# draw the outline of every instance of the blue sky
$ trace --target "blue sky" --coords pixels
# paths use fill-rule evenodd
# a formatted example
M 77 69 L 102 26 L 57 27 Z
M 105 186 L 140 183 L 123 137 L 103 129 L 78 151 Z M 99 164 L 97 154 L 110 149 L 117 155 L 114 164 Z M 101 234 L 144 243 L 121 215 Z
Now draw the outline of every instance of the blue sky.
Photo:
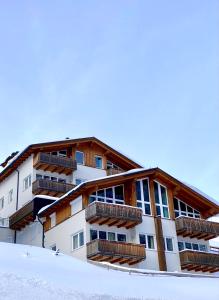
M 158 166 L 178 178 L 196 186 L 219 200 L 219 67 L 219 1 L 214 0 L 156 1 L 113 1 L 51 1 L 5 1 L 1 3 L 0 16 L 0 109 L 1 113 L 0 148 L 0 162 L 13 151 L 20 150 L 29 144 L 43 141 L 90 136 L 95 136 L 132 157 L 146 167 Z

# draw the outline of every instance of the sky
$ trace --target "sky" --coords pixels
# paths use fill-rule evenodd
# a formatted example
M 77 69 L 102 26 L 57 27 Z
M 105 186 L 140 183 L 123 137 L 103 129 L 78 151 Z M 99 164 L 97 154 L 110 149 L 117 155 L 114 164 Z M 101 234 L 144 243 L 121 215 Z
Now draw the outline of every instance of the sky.
M 138 162 L 145 167 L 159 167 L 179 179 L 195 186 L 219 201 L 219 37 L 219 0 L 192 0 L 176 1 L 172 0 L 138 1 L 119 0 L 65 1 L 14 1 L 0 1 L 0 163 L 14 151 L 20 150 L 33 143 L 80 137 L 95 136 Z

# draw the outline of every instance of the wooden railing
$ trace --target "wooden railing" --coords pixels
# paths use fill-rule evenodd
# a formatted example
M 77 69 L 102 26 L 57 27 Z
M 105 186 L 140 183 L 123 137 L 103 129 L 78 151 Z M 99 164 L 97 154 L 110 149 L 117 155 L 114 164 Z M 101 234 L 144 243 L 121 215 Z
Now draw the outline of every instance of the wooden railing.
M 208 240 L 216 237 L 219 236 L 219 223 L 208 221 L 202 219 L 198 219 L 187 217 L 182 216 L 175 219 L 176 226 L 176 230 L 178 235 L 186 236 L 190 236 L 191 238 L 195 237 L 199 239 L 203 239 Z
M 49 193 L 58 194 L 64 194 L 68 192 L 70 190 L 76 186 L 72 184 L 58 182 L 45 179 L 39 179 L 32 183 L 32 190 L 34 194 L 44 194 L 48 192 L 49 195 Z
M 96 201 L 91 204 L 87 207 L 85 212 L 86 220 L 87 222 L 92 223 L 97 223 L 101 225 L 106 224 L 109 226 L 113 226 L 130 228 L 133 227 L 142 222 L 142 210 L 136 207 L 132 207 L 124 205 L 113 204 L 100 202 Z
M 125 172 L 125 171 L 121 169 L 110 168 L 106 170 L 108 177 L 110 175 L 114 175 L 119 174 L 123 172 Z
M 71 158 L 67 157 L 61 157 L 59 156 L 41 152 L 39 153 L 38 153 L 34 159 L 34 160 L 33 164 L 36 169 L 50 170 L 49 171 L 61 173 L 70 174 L 70 172 L 77 169 L 77 165 L 76 161 Z
M 211 272 L 215 272 L 219 271 L 219 254 L 212 253 L 208 252 L 200 252 L 188 250 L 180 252 L 180 257 L 181 265 L 182 269 L 186 269 L 192 271 L 192 270 L 196 271 Z
M 145 249 L 144 245 L 130 243 L 110 241 L 106 240 L 97 240 L 99 239 L 87 243 L 87 255 L 88 259 L 94 260 L 105 261 L 109 261 L 112 263 L 117 262 L 121 264 L 126 263 L 130 264 L 135 264 L 145 259 L 146 258 Z

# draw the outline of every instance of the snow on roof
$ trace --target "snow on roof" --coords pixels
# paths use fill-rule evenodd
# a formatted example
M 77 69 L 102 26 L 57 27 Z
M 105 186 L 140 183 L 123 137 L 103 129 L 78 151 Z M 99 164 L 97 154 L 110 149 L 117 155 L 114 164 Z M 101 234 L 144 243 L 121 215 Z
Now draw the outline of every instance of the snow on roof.
M 194 186 L 184 182 L 182 183 L 187 186 L 193 190 L 207 199 L 217 205 L 219 205 L 219 201 L 216 200 L 205 193 L 199 189 L 195 187 Z
M 14 160 L 16 160 L 18 156 L 20 156 L 23 151 L 21 152 L 19 152 L 7 162 L 7 164 L 3 167 L 2 168 L 0 172 L 0 175 L 2 171 L 3 172 L 8 166 L 12 164 Z

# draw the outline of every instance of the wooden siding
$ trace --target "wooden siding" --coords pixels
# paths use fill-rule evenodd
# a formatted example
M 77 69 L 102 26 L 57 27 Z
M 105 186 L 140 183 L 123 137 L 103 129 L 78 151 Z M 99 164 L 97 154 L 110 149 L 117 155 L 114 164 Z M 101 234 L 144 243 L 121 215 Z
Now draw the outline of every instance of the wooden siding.
M 110 175 L 114 175 L 119 174 L 126 171 L 122 170 L 124 169 L 120 169 L 110 168 L 106 170 L 107 172 L 108 177 Z
M 161 217 L 155 217 L 154 220 L 155 224 L 155 228 L 157 244 L 157 250 L 159 266 L 160 271 L 167 271 L 166 257 L 165 254 L 164 239 L 162 225 Z
M 59 207 L 61 208 L 57 210 L 56 215 L 56 224 L 58 224 L 69 218 L 71 215 L 71 206 L 69 205 L 67 205 L 63 207 Z
M 34 182 L 33 181 L 32 188 L 33 194 L 41 194 L 45 195 L 56 196 L 58 197 L 66 193 L 70 190 L 76 186 L 72 184 L 58 182 L 45 179 L 39 179 Z
M 85 213 L 86 217 L 86 221 L 90 223 L 91 224 L 96 223 L 100 225 L 104 224 L 110 226 L 124 227 L 128 229 L 133 227 L 142 222 L 142 210 L 138 208 L 124 205 L 113 204 L 98 202 L 93 202 L 93 203 L 89 205 L 86 209 Z
M 123 264 L 128 263 L 126 264 L 132 265 L 138 263 L 146 259 L 145 249 L 144 245 L 129 243 L 120 242 L 116 242 L 104 240 L 95 240 L 88 243 L 87 244 L 87 258 L 92 260 L 103 261 L 107 261 L 111 263 L 118 263 Z
M 44 171 L 46 171 L 55 172 L 60 174 L 62 173 L 68 175 L 72 173 L 72 171 L 73 171 L 77 169 L 77 165 L 76 161 L 71 158 L 67 157 L 62 157 L 55 155 L 50 154 L 41 152 L 40 152 L 34 157 L 33 161 L 33 165 L 35 169 L 40 169 Z
M 181 268 L 190 271 L 194 271 L 198 272 L 198 271 L 214 273 L 212 272 L 218 272 L 219 270 L 219 254 L 203 252 L 191 251 L 192 250 L 181 251 L 180 254 Z
M 219 236 L 219 223 L 208 221 L 201 219 L 195 219 L 195 218 L 180 216 L 182 217 L 178 217 L 175 221 L 176 225 L 176 230 L 178 235 L 182 235 L 184 237 L 190 236 L 188 237 L 193 238 L 208 240 L 216 237 Z

